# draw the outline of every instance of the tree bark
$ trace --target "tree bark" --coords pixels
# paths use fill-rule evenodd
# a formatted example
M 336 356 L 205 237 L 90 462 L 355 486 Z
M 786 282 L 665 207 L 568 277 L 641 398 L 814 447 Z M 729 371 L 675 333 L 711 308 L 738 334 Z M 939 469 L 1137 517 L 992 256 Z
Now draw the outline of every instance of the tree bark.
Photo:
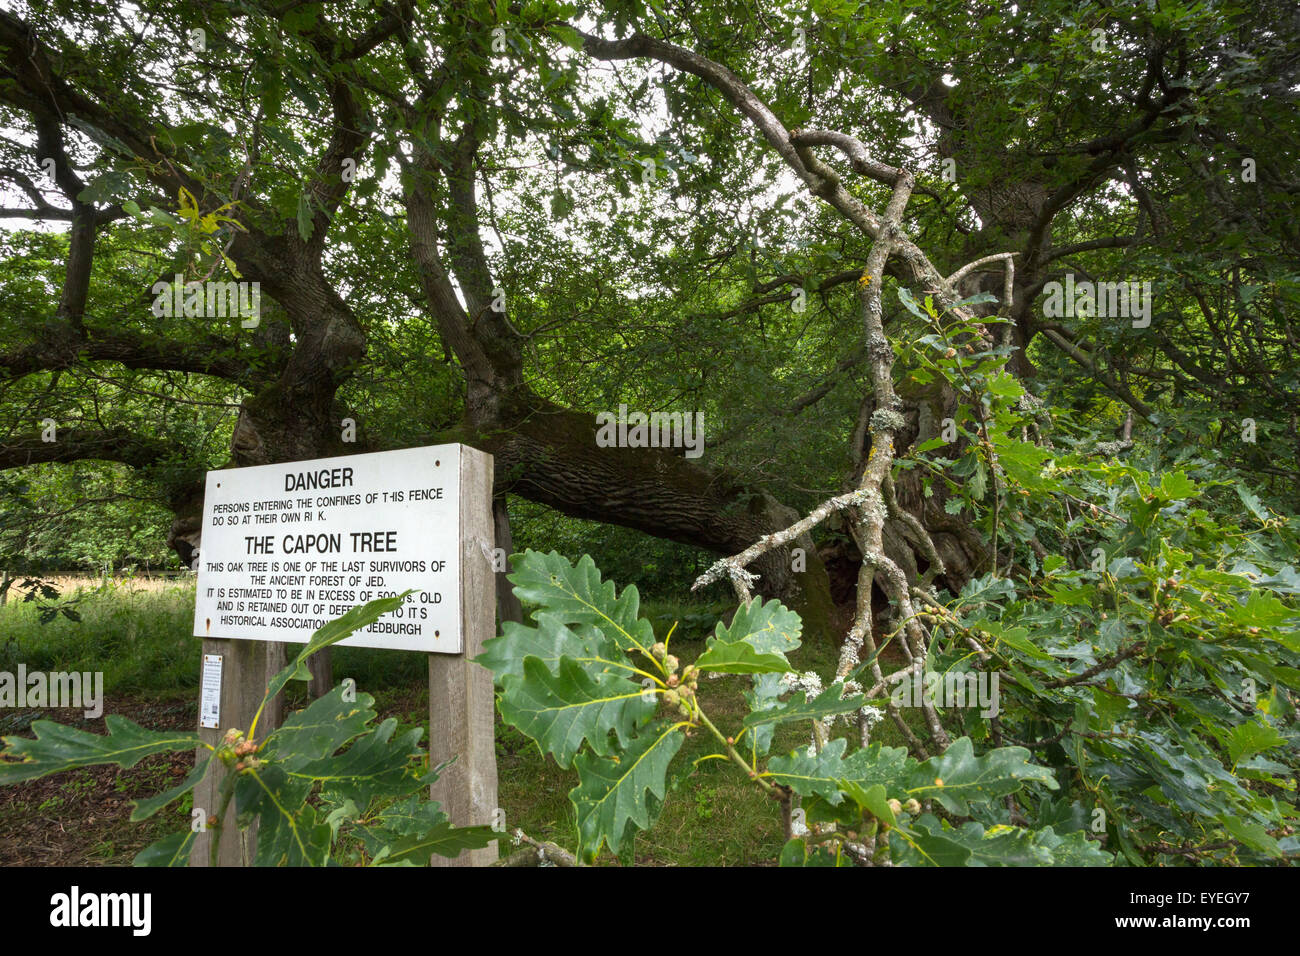
M 562 408 L 530 394 L 527 403 L 516 397 L 518 413 L 474 443 L 495 456 L 496 494 L 514 493 L 572 516 L 624 526 L 719 554 L 732 554 L 763 536 L 787 527 L 799 515 L 764 491 L 749 486 L 724 470 L 706 468 L 666 449 L 599 448 L 595 415 Z M 755 564 L 761 594 L 780 599 L 801 614 L 809 634 L 828 633 L 832 625 L 829 580 L 810 536 L 796 542 L 804 551 L 799 571 L 791 548 L 774 552 Z
M 498 628 L 507 621 L 523 623 L 523 611 L 521 602 L 515 594 L 505 572 L 497 566 L 495 575 L 497 598 L 497 620 Z M 494 497 L 493 510 L 495 545 L 507 559 L 513 551 L 513 543 L 505 495 Z

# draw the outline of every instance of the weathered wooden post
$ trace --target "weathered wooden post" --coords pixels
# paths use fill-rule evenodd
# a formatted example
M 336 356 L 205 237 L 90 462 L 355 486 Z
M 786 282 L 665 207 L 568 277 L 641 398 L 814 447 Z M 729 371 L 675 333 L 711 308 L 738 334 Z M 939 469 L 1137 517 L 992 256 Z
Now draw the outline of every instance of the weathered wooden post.
M 208 472 L 205 497 L 194 633 L 205 640 L 200 730 L 204 740 L 215 745 L 230 727 L 247 732 L 270 679 L 296 651 L 281 642 L 304 644 L 321 625 L 368 601 L 412 590 L 403 606 L 341 642 L 353 646 L 405 649 L 429 654 L 430 756 L 433 766 L 455 756 L 432 790 L 455 826 L 492 824 L 497 804 L 493 687 L 490 672 L 470 661 L 495 632 L 496 585 L 493 568 L 492 456 L 460 444 Z M 253 859 L 256 834 L 237 835 L 233 806 L 220 833 L 219 865 L 245 865 Z M 221 769 L 218 765 L 195 790 L 195 808 L 214 815 L 219 805 Z M 450 860 L 434 857 L 438 865 L 486 865 L 497 858 L 494 846 Z M 282 700 L 273 703 L 258 721 L 256 739 L 261 740 L 282 721 Z M 190 863 L 206 866 L 214 834 L 210 829 L 197 837 Z
M 248 730 L 265 693 L 267 681 L 286 664 L 286 648 L 284 643 L 204 638 L 199 734 L 206 743 L 216 745 L 228 727 Z M 235 822 L 235 807 L 231 801 L 219 831 L 209 828 L 197 834 L 190 857 L 191 866 L 210 866 L 211 842 L 219 832 L 222 836 L 217 866 L 251 865 L 255 848 L 255 826 L 240 835 Z M 193 791 L 195 809 L 201 810 L 203 819 L 216 814 L 220 804 L 219 792 L 223 768 L 216 761 Z M 258 736 L 262 737 L 279 726 L 283 716 L 283 694 L 263 713 L 258 725 Z M 195 761 L 205 758 L 209 751 L 199 747 Z M 215 697 L 217 720 L 212 719 L 210 707 Z
M 494 528 L 492 505 L 493 457 L 472 448 L 460 446 L 460 591 L 463 649 L 458 655 L 429 654 L 430 765 L 434 766 L 453 757 L 457 758 L 432 787 L 432 798 L 439 801 L 454 825 L 491 824 L 497 807 L 497 776 L 494 733 L 494 690 L 491 672 L 471 660 L 481 652 L 483 642 L 494 636 L 496 615 L 496 584 L 493 570 Z M 498 857 L 495 842 L 485 849 L 464 852 L 455 860 L 435 855 L 431 861 L 434 866 L 488 865 Z

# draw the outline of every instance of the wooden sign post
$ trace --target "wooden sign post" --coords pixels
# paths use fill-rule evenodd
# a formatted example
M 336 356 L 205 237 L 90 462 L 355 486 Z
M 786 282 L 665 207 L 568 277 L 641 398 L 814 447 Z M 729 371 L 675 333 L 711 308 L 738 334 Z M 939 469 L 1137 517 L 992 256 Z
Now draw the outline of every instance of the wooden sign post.
M 460 461 L 460 585 L 463 652 L 457 655 L 429 654 L 430 765 L 434 766 L 454 756 L 456 760 L 432 786 L 432 797 L 440 803 L 454 825 L 492 824 L 498 803 L 494 728 L 495 698 L 491 671 L 471 661 L 481 653 L 483 643 L 494 636 L 496 627 L 496 583 L 493 569 L 494 533 L 492 504 L 493 464 L 492 456 L 463 446 Z M 486 848 L 464 852 L 454 860 L 434 854 L 432 866 L 489 865 L 499 857 L 495 843 Z
M 202 740 L 215 747 L 228 728 L 248 729 L 264 696 L 267 681 L 288 663 L 284 643 L 203 638 L 203 676 L 212 681 L 212 687 L 202 687 L 199 732 Z M 222 836 L 217 866 L 251 865 L 255 848 L 256 825 L 240 835 L 235 820 L 235 808 L 231 800 L 219 831 Z M 214 760 L 203 780 L 193 790 L 193 808 L 201 810 L 204 818 L 214 815 L 220 805 L 220 786 L 225 767 Z M 190 856 L 190 866 L 210 866 L 211 841 L 218 831 L 209 829 L 197 834 Z M 282 693 L 259 721 L 258 734 L 263 736 L 278 727 L 283 718 L 283 697 Z M 220 726 L 210 727 L 203 708 L 211 702 L 215 693 Z M 200 747 L 195 760 L 203 759 L 210 751 Z
M 215 745 L 230 727 L 247 732 L 270 677 L 297 651 L 285 645 L 306 643 L 319 627 L 367 601 L 412 590 L 404 605 L 343 641 L 342 645 L 405 649 L 429 654 L 430 766 L 456 758 L 433 786 L 432 794 L 456 826 L 492 824 L 497 806 L 493 686 L 490 672 L 471 661 L 495 632 L 494 532 L 492 504 L 493 462 L 491 456 L 460 444 L 421 448 L 208 472 L 205 497 L 194 633 L 205 639 L 199 727 L 204 740 Z M 220 832 L 219 865 L 246 865 L 253 859 L 255 833 L 237 837 L 232 807 Z M 211 815 L 219 804 L 220 773 L 215 768 L 195 790 L 194 806 Z M 435 865 L 487 865 L 497 858 L 496 847 L 462 853 L 456 861 L 435 857 Z M 256 734 L 261 740 L 282 721 L 282 700 L 262 715 Z M 214 833 L 208 830 L 197 837 L 190 864 L 207 865 Z

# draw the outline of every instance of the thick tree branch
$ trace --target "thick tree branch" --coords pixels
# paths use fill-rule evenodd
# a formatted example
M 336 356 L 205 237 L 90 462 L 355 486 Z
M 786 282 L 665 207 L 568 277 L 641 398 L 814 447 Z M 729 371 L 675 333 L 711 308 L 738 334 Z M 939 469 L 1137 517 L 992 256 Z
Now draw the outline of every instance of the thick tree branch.
M 56 426 L 53 441 L 46 441 L 41 433 L 11 438 L 0 443 L 0 470 L 16 468 L 41 463 L 69 463 L 89 459 L 119 462 L 137 468 L 155 464 L 169 457 L 181 455 L 181 450 L 159 440 L 139 436 L 125 429 L 98 431 L 75 428 L 61 429 Z
M 117 362 L 127 368 L 187 372 L 210 375 L 250 387 L 267 374 L 267 370 L 255 374 L 246 358 L 239 354 L 234 343 L 221 340 L 196 343 L 184 343 L 169 339 L 152 339 L 127 331 L 109 333 L 88 328 L 86 339 L 68 338 L 61 341 L 44 340 L 0 355 L 0 379 L 15 378 L 38 372 L 73 368 L 85 360 Z

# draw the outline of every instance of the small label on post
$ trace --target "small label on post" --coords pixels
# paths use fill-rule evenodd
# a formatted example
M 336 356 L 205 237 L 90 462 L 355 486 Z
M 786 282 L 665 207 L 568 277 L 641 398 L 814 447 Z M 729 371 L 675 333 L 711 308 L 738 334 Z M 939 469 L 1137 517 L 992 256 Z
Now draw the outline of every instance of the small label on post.
M 223 663 L 221 655 L 204 655 L 203 670 L 201 681 L 200 723 L 201 728 L 215 729 L 219 727 L 220 719 L 220 701 Z

